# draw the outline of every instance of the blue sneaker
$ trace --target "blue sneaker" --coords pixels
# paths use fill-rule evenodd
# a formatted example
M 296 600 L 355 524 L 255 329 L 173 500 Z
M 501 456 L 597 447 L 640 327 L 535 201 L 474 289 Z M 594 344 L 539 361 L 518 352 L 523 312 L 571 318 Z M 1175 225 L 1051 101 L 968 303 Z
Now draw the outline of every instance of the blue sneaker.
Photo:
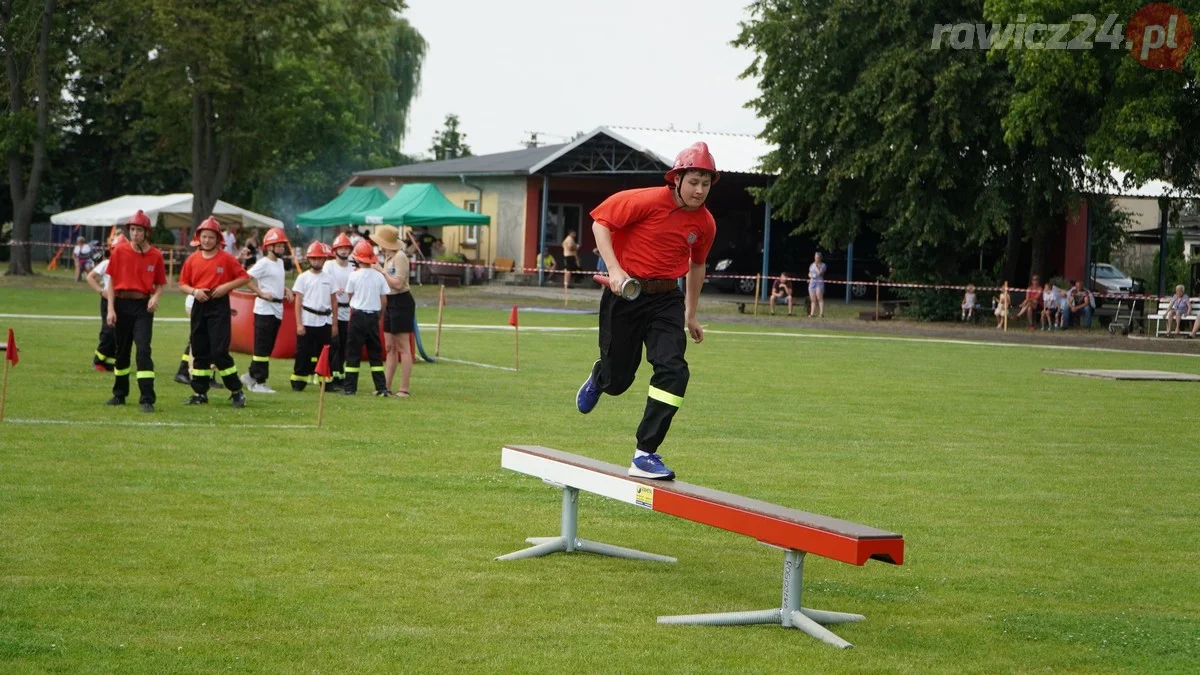
M 598 359 L 594 364 L 588 378 L 581 386 L 578 391 L 576 400 L 577 408 L 581 413 L 586 414 L 592 411 L 598 403 L 602 392 L 600 390 L 596 380 L 599 370 L 600 362 Z
M 634 457 L 628 472 L 629 476 L 660 480 L 674 480 L 676 474 L 664 464 L 658 454 L 653 453 Z

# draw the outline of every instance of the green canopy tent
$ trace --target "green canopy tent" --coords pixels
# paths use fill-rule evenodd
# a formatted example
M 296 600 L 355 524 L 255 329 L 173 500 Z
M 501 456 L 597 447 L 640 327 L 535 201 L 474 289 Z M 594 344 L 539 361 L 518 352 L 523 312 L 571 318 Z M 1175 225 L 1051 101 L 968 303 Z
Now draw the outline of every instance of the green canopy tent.
M 347 187 L 341 194 L 323 206 L 296 216 L 296 223 L 299 227 L 316 228 L 353 224 L 352 215 L 356 213 L 375 209 L 388 202 L 387 196 L 377 187 Z
M 454 205 L 431 183 L 404 184 L 387 203 L 372 209 L 365 209 L 352 214 L 351 223 L 371 225 L 388 224 L 398 226 L 422 227 L 480 225 L 485 226 L 490 224 L 490 216 L 469 211 Z

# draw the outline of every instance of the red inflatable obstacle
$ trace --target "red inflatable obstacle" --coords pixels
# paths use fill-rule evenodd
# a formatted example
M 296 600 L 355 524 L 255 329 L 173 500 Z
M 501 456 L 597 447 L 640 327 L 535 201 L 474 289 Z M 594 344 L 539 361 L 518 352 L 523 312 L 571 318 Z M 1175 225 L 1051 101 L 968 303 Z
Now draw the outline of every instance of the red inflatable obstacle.
M 249 292 L 236 290 L 229 294 L 232 311 L 230 352 L 253 354 L 254 338 L 254 301 L 256 296 Z M 291 359 L 295 357 L 296 344 L 294 303 L 283 303 L 283 321 L 270 357 L 278 359 Z

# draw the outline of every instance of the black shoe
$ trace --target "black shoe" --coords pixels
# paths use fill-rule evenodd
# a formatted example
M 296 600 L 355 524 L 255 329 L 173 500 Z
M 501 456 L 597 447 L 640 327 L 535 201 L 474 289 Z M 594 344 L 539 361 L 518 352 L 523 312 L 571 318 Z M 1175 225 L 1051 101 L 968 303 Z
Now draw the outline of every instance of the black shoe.
M 335 380 L 326 384 L 326 392 L 337 392 L 344 390 L 343 384 L 339 381 Z
M 114 396 L 104 403 L 107 406 L 114 406 L 125 405 L 125 398 L 118 396 Z
M 231 397 L 231 403 L 232 407 L 237 409 L 244 408 L 246 404 L 246 398 L 243 391 L 240 390 L 233 393 Z
M 153 404 L 149 403 L 141 403 L 139 406 L 139 410 L 144 413 L 153 413 L 155 410 Z
M 173 381 L 180 384 L 187 385 L 191 385 L 191 379 L 188 373 L 183 372 L 179 372 L 174 376 Z
M 378 390 L 374 392 L 374 396 L 379 397 L 388 398 L 386 397 L 391 397 L 391 393 L 385 389 L 381 389 L 383 390 Z
M 209 402 L 207 395 L 201 394 L 193 394 L 189 399 L 184 402 L 184 405 L 207 405 Z
M 356 395 L 356 391 L 351 389 L 345 389 L 342 391 L 342 395 L 347 396 L 352 396 Z

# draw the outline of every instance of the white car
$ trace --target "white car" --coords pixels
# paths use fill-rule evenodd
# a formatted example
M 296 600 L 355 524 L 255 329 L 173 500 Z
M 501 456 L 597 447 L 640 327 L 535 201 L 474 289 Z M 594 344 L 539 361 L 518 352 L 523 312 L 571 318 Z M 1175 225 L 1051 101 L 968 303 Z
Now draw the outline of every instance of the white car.
M 1094 291 L 1109 293 L 1129 293 L 1133 292 L 1134 283 L 1132 279 L 1113 265 L 1104 263 L 1095 263 L 1093 267 L 1092 282 L 1091 286 Z

